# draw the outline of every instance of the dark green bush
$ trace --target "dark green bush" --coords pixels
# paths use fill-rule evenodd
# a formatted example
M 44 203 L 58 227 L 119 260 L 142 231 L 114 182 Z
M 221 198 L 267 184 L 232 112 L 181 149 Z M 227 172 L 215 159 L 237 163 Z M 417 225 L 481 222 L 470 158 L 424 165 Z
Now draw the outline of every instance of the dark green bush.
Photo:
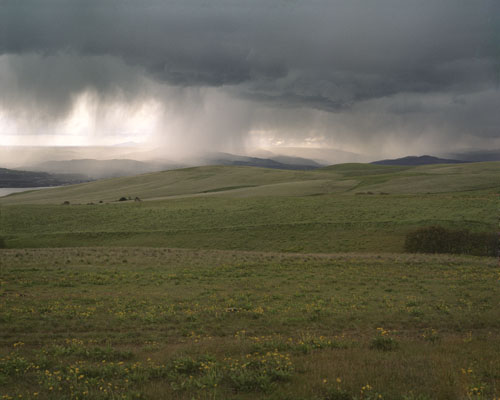
M 6 248 L 6 246 L 5 239 L 2 237 L 0 237 L 0 249 L 2 248 Z
M 496 233 L 490 232 L 471 232 L 467 230 L 455 230 L 449 229 L 439 226 L 422 227 L 407 234 L 405 242 L 405 251 L 413 253 L 438 253 L 465 254 L 481 256 L 496 256 L 498 249 L 498 237 Z

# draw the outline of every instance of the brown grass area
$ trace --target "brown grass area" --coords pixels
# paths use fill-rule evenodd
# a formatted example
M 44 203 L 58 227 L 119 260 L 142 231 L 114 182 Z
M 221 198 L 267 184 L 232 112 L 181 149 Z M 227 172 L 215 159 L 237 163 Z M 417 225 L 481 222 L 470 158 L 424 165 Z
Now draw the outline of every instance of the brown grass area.
M 298 254 L 146 248 L 69 248 L 0 250 L 0 394 L 6 398 L 131 399 L 357 399 L 494 399 L 500 395 L 500 292 L 495 259 L 444 255 L 366 254 Z

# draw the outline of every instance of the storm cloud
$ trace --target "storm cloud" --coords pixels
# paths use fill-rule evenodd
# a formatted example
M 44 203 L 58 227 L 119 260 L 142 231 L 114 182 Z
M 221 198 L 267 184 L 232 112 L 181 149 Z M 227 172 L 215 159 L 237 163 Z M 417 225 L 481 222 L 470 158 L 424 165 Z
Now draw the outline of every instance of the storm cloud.
M 374 143 L 385 148 L 376 154 L 399 153 L 409 144 L 420 151 L 498 145 L 500 117 L 496 110 L 500 109 L 500 3 L 495 0 L 470 1 L 466 0 L 417 1 L 379 0 L 371 2 L 354 0 L 256 0 L 248 1 L 226 0 L 138 1 L 122 0 L 47 0 L 42 3 L 35 0 L 3 0 L 0 4 L 0 112 L 26 122 L 18 133 L 49 127 L 72 112 L 79 96 L 89 92 L 101 111 L 116 102 L 136 106 L 154 100 L 165 107 L 160 113 L 171 127 L 166 135 L 158 121 L 155 134 L 167 143 L 203 143 L 216 149 L 230 142 L 235 149 L 246 147 L 249 131 L 266 131 L 270 139 L 281 142 L 317 139 L 322 145 L 373 153 Z M 107 117 L 100 111 L 97 116 L 97 125 Z

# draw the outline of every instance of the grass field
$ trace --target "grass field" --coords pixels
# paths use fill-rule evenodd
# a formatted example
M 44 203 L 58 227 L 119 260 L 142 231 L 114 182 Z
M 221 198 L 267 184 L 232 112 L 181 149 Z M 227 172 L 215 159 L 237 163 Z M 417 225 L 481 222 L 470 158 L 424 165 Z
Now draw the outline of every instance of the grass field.
M 308 252 L 365 251 L 402 252 L 406 232 L 417 227 L 438 224 L 450 227 L 487 231 L 494 230 L 498 205 L 496 197 L 487 193 L 349 196 L 330 195 L 305 197 L 193 198 L 94 205 L 14 205 L 2 207 L 0 236 L 4 236 L 9 247 L 124 246 L 146 246 Z
M 405 234 L 419 227 L 434 225 L 483 232 L 495 232 L 498 228 L 500 181 L 500 162 L 412 167 L 344 164 L 313 171 L 284 171 L 242 167 L 204 167 L 165 172 L 11 195 L 0 199 L 0 236 L 7 248 L 0 250 L 0 399 L 204 399 L 347 400 L 496 400 L 500 399 L 500 275 L 494 258 L 403 254 Z M 142 198 L 142 202 L 118 201 L 119 197 Z
M 226 197 L 287 196 L 307 196 L 331 194 L 359 194 L 368 192 L 397 194 L 408 193 L 443 193 L 484 190 L 498 192 L 500 188 L 500 162 L 421 166 L 417 167 L 395 166 L 386 166 L 367 164 L 341 164 L 311 171 L 290 171 L 250 167 L 216 166 L 189 168 L 129 177 L 110 179 L 40 191 L 17 194 L 0 199 L 0 204 L 60 204 L 64 201 L 81 204 L 116 201 L 122 196 L 134 198 L 137 196 L 144 200 L 183 197 Z
M 453 228 L 464 228 L 481 231 L 495 231 L 497 222 L 500 163 L 480 163 L 450 166 L 393 167 L 359 164 L 346 164 L 315 171 L 284 171 L 245 167 L 206 167 L 164 172 L 12 195 L 0 200 L 0 236 L 5 237 L 8 247 L 127 246 L 144 246 L 307 252 L 367 251 L 402 252 L 405 234 L 416 227 L 437 224 Z M 121 196 L 140 197 L 142 202 L 117 202 Z M 70 205 L 61 205 L 68 200 Z
M 81 398 L 266 399 L 493 399 L 500 394 L 500 295 L 498 270 L 494 259 L 476 257 L 366 254 L 315 255 L 139 248 L 87 248 L 83 249 L 49 249 L 3 250 L 1 259 L 2 277 L 0 297 L 2 330 L 0 368 L 0 391 L 9 398 Z

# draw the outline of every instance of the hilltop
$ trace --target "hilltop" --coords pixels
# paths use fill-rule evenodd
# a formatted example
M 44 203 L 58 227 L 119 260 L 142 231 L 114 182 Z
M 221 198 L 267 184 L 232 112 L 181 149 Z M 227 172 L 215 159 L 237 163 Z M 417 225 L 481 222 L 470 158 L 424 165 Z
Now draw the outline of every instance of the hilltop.
M 401 158 L 395 159 L 389 159 L 372 162 L 372 164 L 385 165 L 406 165 L 413 166 L 420 165 L 443 164 L 454 164 L 465 163 L 469 161 L 467 161 L 452 159 L 445 159 L 427 155 L 421 156 L 409 156 Z

